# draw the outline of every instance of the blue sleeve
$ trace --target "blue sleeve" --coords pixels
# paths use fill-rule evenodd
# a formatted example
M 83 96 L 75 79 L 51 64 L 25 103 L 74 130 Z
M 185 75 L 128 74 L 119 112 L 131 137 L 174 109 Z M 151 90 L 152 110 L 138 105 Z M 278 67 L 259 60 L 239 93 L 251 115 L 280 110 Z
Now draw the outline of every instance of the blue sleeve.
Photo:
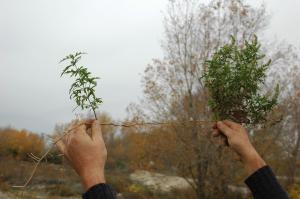
M 245 180 L 245 184 L 248 186 L 252 193 L 254 199 L 289 199 L 289 198 L 287 194 L 277 180 L 272 170 L 269 166 L 266 166 L 261 168 L 254 173 Z

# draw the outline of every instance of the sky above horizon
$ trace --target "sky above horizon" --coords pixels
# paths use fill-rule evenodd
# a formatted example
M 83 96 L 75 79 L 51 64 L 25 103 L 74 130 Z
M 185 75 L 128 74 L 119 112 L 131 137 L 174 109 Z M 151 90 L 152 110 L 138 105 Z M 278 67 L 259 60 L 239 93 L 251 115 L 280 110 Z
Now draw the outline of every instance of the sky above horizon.
M 11 126 L 20 129 L 25 129 L 40 133 L 51 133 L 55 124 L 68 122 L 74 118 L 73 108 L 75 104 L 68 98 L 68 89 L 72 80 L 60 77 L 62 65 L 58 64 L 59 60 L 69 53 L 77 51 L 83 51 L 89 53 L 83 59 L 81 63 L 86 66 L 95 74 L 101 77 L 97 91 L 98 95 L 103 97 L 104 103 L 99 110 L 109 113 L 115 120 L 120 120 L 126 117 L 126 107 L 132 102 L 137 102 L 142 97 L 141 76 L 146 66 L 154 58 L 162 58 L 163 54 L 160 44 L 164 36 L 164 30 L 162 20 L 167 0 L 88 0 L 84 1 L 80 0 L 29 0 L 25 1 L 17 0 L 0 0 L 0 127 Z M 283 40 L 300 47 L 300 14 L 298 10 L 300 2 L 292 0 L 265 0 L 268 11 L 272 17 L 268 28 L 264 34 L 268 37 Z M 258 0 L 247 1 L 254 5 L 258 5 L 264 1 Z

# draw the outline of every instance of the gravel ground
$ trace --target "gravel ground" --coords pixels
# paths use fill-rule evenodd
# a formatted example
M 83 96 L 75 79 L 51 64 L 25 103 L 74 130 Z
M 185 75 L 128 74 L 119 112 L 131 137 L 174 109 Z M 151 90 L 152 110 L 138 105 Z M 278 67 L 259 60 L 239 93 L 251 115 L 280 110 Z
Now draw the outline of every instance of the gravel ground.
M 12 199 L 8 194 L 1 192 L 0 193 L 0 199 Z

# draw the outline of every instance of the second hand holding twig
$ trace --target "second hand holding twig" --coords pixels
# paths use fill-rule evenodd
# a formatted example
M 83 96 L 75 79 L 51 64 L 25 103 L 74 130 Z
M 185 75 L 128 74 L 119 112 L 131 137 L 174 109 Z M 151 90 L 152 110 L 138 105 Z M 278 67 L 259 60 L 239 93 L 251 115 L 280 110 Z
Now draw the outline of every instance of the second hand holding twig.
M 33 154 L 29 154 L 29 158 L 30 157 L 34 160 L 35 164 L 35 165 L 29 177 L 26 181 L 24 185 L 18 186 L 13 186 L 11 187 L 18 188 L 23 188 L 27 187 L 33 178 L 35 174 L 38 167 L 41 163 L 47 156 L 58 142 L 60 141 L 66 136 L 73 132 L 73 130 L 77 128 L 82 125 L 91 125 L 93 121 L 94 120 L 88 120 L 84 122 L 80 122 L 79 124 L 72 128 L 65 131 L 64 132 L 60 137 L 56 138 L 51 138 L 55 141 L 53 141 L 51 146 L 40 158 L 36 156 Z M 142 122 L 140 123 L 123 123 L 119 124 L 115 123 L 100 123 L 101 126 L 108 126 L 123 127 L 127 128 L 136 126 L 155 125 L 167 125 L 172 124 L 177 122 Z M 193 120 L 189 120 L 191 121 L 186 121 L 186 122 L 199 124 L 210 123 L 214 123 L 217 121 L 207 121 Z

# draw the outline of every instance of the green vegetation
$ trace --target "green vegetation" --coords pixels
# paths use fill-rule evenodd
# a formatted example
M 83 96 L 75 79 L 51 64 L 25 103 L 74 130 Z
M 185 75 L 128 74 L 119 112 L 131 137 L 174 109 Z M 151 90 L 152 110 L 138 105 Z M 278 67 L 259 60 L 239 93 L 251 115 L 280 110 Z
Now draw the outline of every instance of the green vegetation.
M 211 99 L 209 104 L 217 119 L 225 119 L 229 118 L 237 122 L 250 123 L 255 124 L 265 121 L 267 113 L 271 111 L 276 104 L 279 92 L 279 86 L 277 85 L 274 95 L 269 99 L 269 97 L 261 94 L 262 86 L 265 81 L 267 71 L 271 63 L 271 60 L 264 62 L 265 55 L 260 53 L 260 45 L 257 40 L 256 35 L 251 42 L 245 41 L 244 45 L 240 46 L 237 44 L 235 38 L 232 37 L 231 43 L 227 44 L 222 47 L 213 55 L 211 60 L 206 61 L 207 65 L 205 73 L 205 84 L 209 91 Z
M 89 109 L 93 111 L 96 120 L 97 118 L 95 110 L 96 112 L 96 110 L 102 102 L 101 98 L 96 97 L 95 90 L 97 84 L 96 80 L 100 78 L 98 77 L 93 77 L 86 67 L 82 66 L 77 66 L 79 61 L 85 53 L 80 52 L 76 52 L 78 53 L 68 55 L 63 59 L 59 63 L 68 61 L 68 65 L 64 68 L 62 74 L 61 72 L 61 76 L 65 75 L 69 75 L 71 77 L 75 77 L 75 81 L 73 82 L 69 91 L 70 99 L 74 99 L 77 105 L 77 106 L 74 110 L 79 107 L 83 110 L 85 109 Z

